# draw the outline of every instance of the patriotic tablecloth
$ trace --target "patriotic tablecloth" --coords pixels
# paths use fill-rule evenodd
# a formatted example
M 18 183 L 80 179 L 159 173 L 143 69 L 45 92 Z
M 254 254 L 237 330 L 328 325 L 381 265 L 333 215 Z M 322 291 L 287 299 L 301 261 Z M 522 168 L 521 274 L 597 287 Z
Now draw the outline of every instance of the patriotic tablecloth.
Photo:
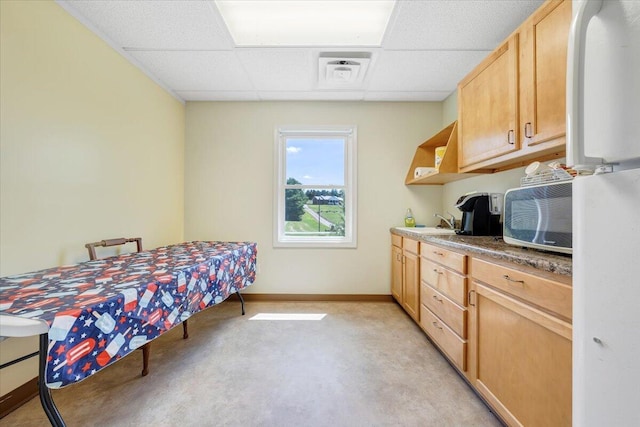
M 36 272 L 0 278 L 0 313 L 42 319 L 50 325 L 46 383 L 49 388 L 59 388 L 80 381 L 107 366 L 177 325 L 195 313 L 223 301 L 229 296 L 254 282 L 257 250 L 255 242 L 187 242 L 138 253 L 132 253 L 74 265 L 57 267 Z

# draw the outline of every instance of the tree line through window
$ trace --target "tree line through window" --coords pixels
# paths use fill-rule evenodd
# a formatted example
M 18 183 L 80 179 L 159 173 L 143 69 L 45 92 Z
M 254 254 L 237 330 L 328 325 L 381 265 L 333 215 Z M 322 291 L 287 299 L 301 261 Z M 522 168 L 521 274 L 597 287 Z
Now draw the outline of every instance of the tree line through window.
M 344 191 L 340 189 L 311 189 L 305 190 L 299 189 L 285 189 L 285 233 L 292 235 L 296 234 L 344 236 L 345 228 L 345 218 Z M 287 185 L 302 185 L 302 183 L 293 178 L 287 178 Z

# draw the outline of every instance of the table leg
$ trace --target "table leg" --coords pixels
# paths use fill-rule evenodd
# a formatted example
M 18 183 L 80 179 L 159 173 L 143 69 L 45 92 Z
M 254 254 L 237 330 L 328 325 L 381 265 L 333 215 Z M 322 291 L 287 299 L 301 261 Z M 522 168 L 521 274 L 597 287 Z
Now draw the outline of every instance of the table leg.
M 188 320 L 184 320 L 183 324 L 182 322 L 183 328 L 183 339 L 187 339 L 189 337 L 188 330 Z
M 46 385 L 46 381 L 45 379 L 49 341 L 48 334 L 40 334 L 39 357 L 39 371 L 38 384 L 40 400 L 43 408 L 52 426 L 57 427 L 64 427 L 66 426 L 52 398 L 50 390 Z
M 150 343 L 148 342 L 141 347 L 143 355 L 143 369 L 141 375 L 141 376 L 145 376 L 147 375 L 149 371 L 148 369 L 150 352 Z
M 242 315 L 245 315 L 244 300 L 240 292 L 238 290 L 237 294 L 241 302 Z

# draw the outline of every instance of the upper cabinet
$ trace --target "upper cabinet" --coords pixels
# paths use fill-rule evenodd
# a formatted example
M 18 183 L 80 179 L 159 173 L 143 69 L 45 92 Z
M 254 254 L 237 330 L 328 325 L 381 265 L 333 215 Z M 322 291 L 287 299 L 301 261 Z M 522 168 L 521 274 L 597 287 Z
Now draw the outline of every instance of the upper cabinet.
M 458 101 L 459 109 L 458 162 L 460 173 L 482 169 L 505 169 L 522 165 L 535 159 L 544 159 L 564 155 L 565 145 L 565 127 L 566 53 L 571 16 L 571 2 L 567 0 L 548 0 L 532 15 L 500 46 L 459 83 Z
M 564 148 L 566 125 L 566 69 L 568 36 L 572 14 L 572 6 L 570 1 L 548 2 L 526 21 L 521 30 L 520 71 L 520 109 L 521 141 L 525 147 L 551 142 Z
M 514 34 L 488 57 L 471 73 L 459 83 L 459 147 L 459 167 L 462 169 L 499 156 L 519 150 L 517 122 L 518 116 L 518 34 Z

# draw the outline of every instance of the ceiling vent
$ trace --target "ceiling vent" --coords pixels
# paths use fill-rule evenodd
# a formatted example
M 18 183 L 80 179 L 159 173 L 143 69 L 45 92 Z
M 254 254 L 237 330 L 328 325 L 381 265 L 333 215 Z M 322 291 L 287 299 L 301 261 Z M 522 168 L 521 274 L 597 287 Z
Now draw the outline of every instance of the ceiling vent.
M 320 87 L 333 88 L 338 88 L 342 87 L 351 89 L 355 86 L 359 86 L 364 80 L 365 75 L 371 59 L 371 53 L 367 52 L 363 53 L 321 53 L 319 57 L 319 65 L 318 74 Z

